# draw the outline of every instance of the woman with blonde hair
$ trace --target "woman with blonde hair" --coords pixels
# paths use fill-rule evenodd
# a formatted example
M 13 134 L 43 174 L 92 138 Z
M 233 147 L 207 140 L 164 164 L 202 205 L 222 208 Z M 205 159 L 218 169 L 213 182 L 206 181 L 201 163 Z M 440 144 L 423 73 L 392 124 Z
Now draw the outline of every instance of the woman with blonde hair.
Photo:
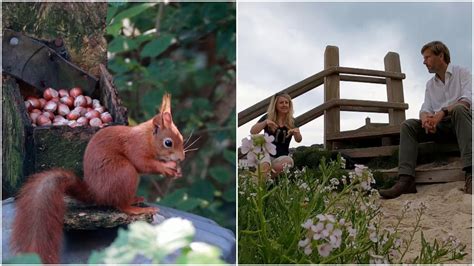
M 289 147 L 291 139 L 294 136 L 296 142 L 301 142 L 302 138 L 298 127 L 295 126 L 293 114 L 293 104 L 290 96 L 285 93 L 278 93 L 272 97 L 266 114 L 252 127 L 250 131 L 251 134 L 259 134 L 263 129 L 265 133 L 275 138 L 273 143 L 276 147 L 276 153 L 269 158 L 265 158 L 261 163 L 261 168 L 264 173 L 272 172 L 272 176 L 277 174 L 283 171 L 285 167 L 293 167 L 294 165 L 293 159 L 289 155 Z

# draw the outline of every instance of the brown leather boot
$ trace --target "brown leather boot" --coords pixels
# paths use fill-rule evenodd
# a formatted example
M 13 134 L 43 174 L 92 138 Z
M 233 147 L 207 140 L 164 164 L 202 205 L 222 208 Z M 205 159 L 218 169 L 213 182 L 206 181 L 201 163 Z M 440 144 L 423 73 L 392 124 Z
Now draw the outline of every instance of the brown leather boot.
M 379 190 L 379 194 L 383 197 L 389 199 L 397 198 L 398 197 L 402 194 L 413 193 L 417 193 L 416 188 L 415 182 L 415 178 L 411 176 L 405 175 L 400 175 L 399 179 L 395 185 L 388 189 L 383 189 Z
M 472 194 L 472 172 L 470 173 L 466 172 L 465 177 L 465 181 L 464 192 L 467 194 Z

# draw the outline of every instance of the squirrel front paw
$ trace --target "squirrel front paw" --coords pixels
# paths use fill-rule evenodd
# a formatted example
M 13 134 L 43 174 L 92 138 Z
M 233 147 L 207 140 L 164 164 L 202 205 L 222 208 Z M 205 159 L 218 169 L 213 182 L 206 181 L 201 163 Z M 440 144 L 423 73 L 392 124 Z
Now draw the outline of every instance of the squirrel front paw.
M 182 176 L 181 168 L 176 161 L 167 161 L 165 162 L 160 162 L 162 165 L 162 167 L 159 172 L 168 177 L 178 178 Z

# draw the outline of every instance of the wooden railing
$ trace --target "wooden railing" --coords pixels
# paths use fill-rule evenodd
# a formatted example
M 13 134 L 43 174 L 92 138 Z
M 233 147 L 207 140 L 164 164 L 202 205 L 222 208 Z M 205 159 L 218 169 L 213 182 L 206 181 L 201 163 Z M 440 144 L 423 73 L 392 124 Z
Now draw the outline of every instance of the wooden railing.
M 388 132 L 394 133 L 398 130 L 400 125 L 405 119 L 405 110 L 408 109 L 408 104 L 404 103 L 402 79 L 405 79 L 405 74 L 401 72 L 399 54 L 392 52 L 387 53 L 384 59 L 385 71 L 344 67 L 339 67 L 339 51 L 337 46 L 327 46 L 325 52 L 324 70 L 297 83 L 279 92 L 289 94 L 293 99 L 323 84 L 324 84 L 324 103 L 302 114 L 295 118 L 297 124 L 301 126 L 319 117 L 324 114 L 324 143 L 326 148 L 330 150 L 334 149 L 333 144 L 343 137 L 340 127 L 340 111 L 370 112 L 385 113 L 389 113 L 389 124 L 387 128 L 381 128 L 376 130 L 372 130 L 372 134 Z M 387 92 L 387 102 L 362 100 L 344 99 L 340 99 L 340 81 L 361 82 L 365 83 L 386 84 Z M 238 125 L 239 127 L 265 113 L 271 98 L 271 96 L 238 113 Z M 354 135 L 355 131 L 351 131 L 349 136 Z

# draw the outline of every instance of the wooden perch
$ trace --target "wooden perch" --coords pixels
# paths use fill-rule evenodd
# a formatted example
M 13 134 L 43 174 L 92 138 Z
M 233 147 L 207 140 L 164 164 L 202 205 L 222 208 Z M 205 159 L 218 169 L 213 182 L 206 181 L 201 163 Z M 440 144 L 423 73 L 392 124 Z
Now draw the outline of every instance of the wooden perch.
M 151 223 L 153 220 L 153 215 L 147 214 L 135 215 L 131 216 L 121 212 L 116 209 L 108 207 L 101 207 L 90 205 L 86 205 L 84 204 L 69 198 L 65 198 L 68 210 L 67 211 L 64 218 L 64 229 L 69 230 L 75 229 L 82 230 L 95 230 L 101 228 L 113 228 L 122 225 L 126 225 L 136 221 L 145 221 Z

